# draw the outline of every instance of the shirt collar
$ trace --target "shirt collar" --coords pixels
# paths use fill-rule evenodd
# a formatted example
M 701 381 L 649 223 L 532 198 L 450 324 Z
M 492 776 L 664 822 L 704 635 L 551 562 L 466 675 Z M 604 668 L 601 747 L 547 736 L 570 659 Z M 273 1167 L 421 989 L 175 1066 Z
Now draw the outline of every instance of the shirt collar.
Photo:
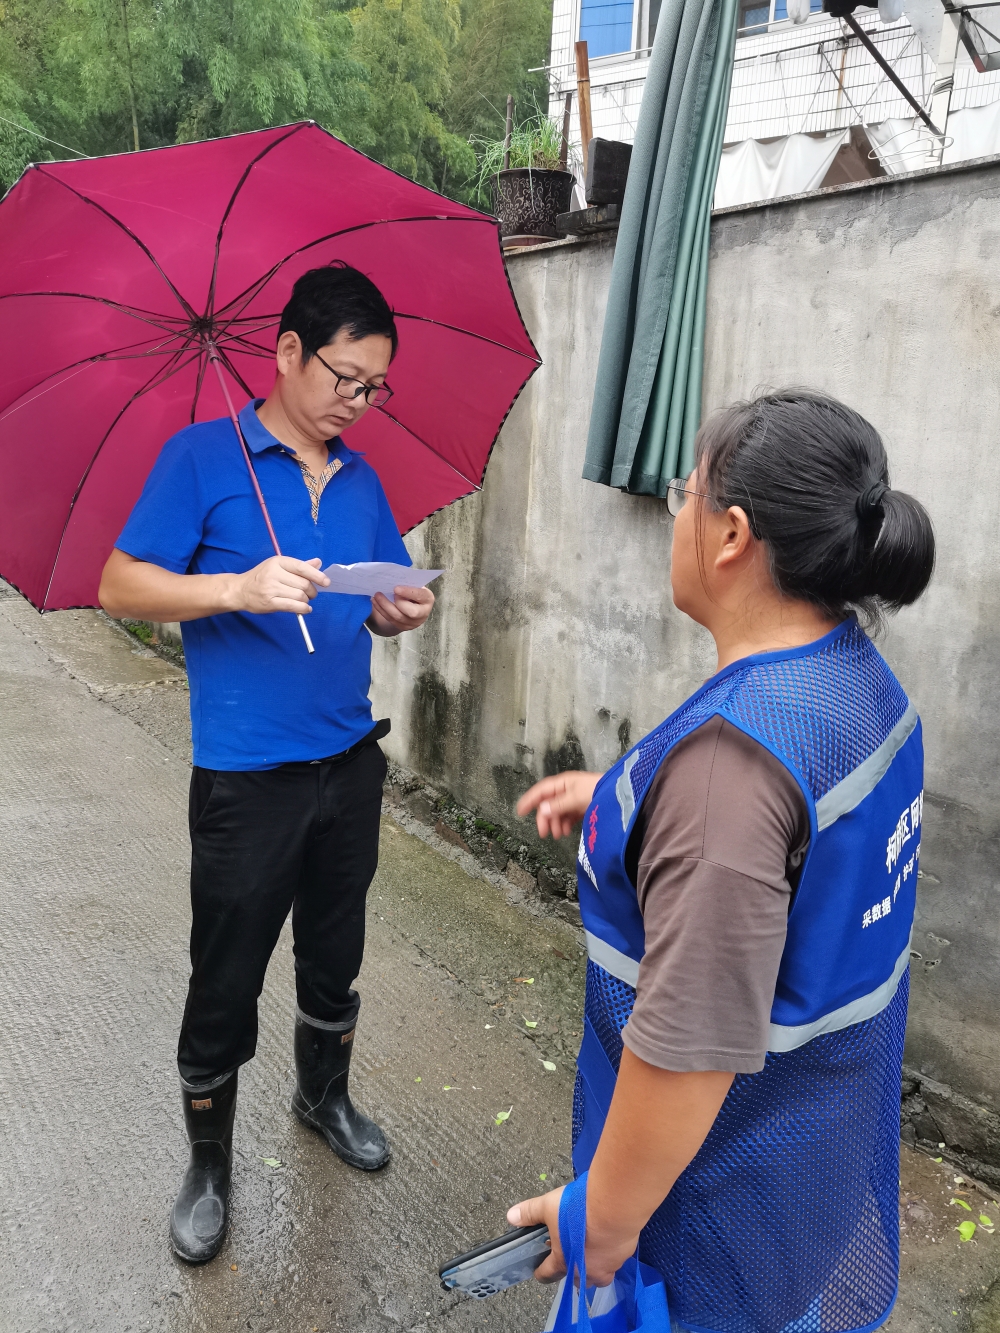
M 240 424 L 247 446 L 251 453 L 258 454 L 269 448 L 276 448 L 292 454 L 292 452 L 267 430 L 261 422 L 256 411 L 265 400 L 260 398 L 250 400 L 238 414 Z M 352 459 L 354 453 L 338 437 L 327 441 L 331 461 L 337 457 L 345 467 Z

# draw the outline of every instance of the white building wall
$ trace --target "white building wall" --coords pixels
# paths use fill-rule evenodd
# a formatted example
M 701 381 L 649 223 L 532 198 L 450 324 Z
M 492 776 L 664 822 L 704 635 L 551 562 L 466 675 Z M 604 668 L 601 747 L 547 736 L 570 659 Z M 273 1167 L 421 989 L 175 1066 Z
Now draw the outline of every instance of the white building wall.
M 726 137 L 726 144 L 804 133 L 815 134 L 860 125 L 881 125 L 888 121 L 914 121 L 913 111 L 841 20 L 817 13 L 801 26 L 786 20 L 769 24 L 767 32 L 738 36 Z M 633 142 L 648 63 L 648 49 L 591 61 L 591 99 L 595 136 Z M 861 10 L 858 19 L 908 87 L 923 105 L 928 105 L 936 67 L 907 17 L 890 26 L 881 24 L 875 11 Z M 564 93 L 573 92 L 572 136 L 577 155 L 581 150 L 573 47 L 579 30 L 579 0 L 554 0 L 550 78 L 550 113 L 561 121 Z M 1000 71 L 979 75 L 963 47 L 959 49 L 951 114 L 1000 102 Z M 886 161 L 888 170 L 905 170 L 924 165 L 927 149 L 919 130 L 905 136 L 901 161 Z M 945 161 L 968 155 L 963 149 L 969 137 L 953 125 L 956 152 L 945 151 Z M 640 13 L 634 26 L 639 43 L 646 39 L 644 0 L 635 0 Z

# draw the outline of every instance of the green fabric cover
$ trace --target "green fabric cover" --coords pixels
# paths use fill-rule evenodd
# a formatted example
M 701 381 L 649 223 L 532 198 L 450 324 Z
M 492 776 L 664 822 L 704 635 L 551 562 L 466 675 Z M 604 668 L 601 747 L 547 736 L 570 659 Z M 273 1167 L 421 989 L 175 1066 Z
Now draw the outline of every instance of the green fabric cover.
M 662 0 L 643 96 L 616 246 L 583 477 L 632 492 L 665 497 L 668 481 L 693 467 L 693 442 L 700 420 L 710 216 L 728 109 L 738 12 L 738 0 Z

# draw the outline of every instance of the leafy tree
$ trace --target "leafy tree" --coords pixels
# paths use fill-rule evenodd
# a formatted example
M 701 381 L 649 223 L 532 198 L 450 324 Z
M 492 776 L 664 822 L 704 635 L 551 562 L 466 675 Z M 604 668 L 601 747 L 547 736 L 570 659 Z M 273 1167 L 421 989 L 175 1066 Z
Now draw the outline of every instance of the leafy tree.
M 475 157 L 466 140 L 448 129 L 440 113 L 451 90 L 450 60 L 459 38 L 462 17 L 458 0 L 370 0 L 351 14 L 355 37 L 354 51 L 368 69 L 371 106 L 371 142 L 366 147 L 377 159 L 401 173 L 426 184 L 444 188 L 449 178 L 462 183 L 475 171 Z
M 157 0 L 67 0 L 47 6 L 50 21 L 43 32 L 41 58 L 46 74 L 45 90 L 52 114 L 85 152 L 123 151 L 171 142 L 172 118 L 169 113 L 182 80 L 180 62 L 164 39 L 162 14 Z
M 178 99 L 177 141 L 186 141 L 312 118 L 349 141 L 367 138 L 365 72 L 351 56 L 353 32 L 349 16 L 322 0 L 163 0 L 164 41 L 182 62 L 183 77 Z
M 534 93 L 542 103 L 545 82 L 527 68 L 543 63 L 549 47 L 550 0 L 237 0 L 0 0 L 0 189 L 9 187 L 29 160 L 121 152 L 312 118 L 399 172 L 461 198 L 471 198 L 478 166 L 468 136 L 502 136 L 505 95 L 514 92 L 522 118 Z
M 519 120 L 547 106 L 548 90 L 545 72 L 529 73 L 547 62 L 551 46 L 552 0 L 463 0 L 461 32 L 451 61 L 452 85 L 444 114 L 449 128 L 465 137 L 498 138 L 504 134 L 507 94 L 514 95 Z

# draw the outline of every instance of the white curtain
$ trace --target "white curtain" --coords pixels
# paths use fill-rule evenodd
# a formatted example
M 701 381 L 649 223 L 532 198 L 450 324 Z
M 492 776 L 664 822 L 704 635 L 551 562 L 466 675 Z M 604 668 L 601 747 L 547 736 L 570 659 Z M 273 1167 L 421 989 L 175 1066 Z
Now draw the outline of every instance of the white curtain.
M 715 209 L 819 189 L 840 147 L 849 140 L 849 130 L 834 132 L 820 139 L 804 134 L 788 135 L 767 144 L 749 139 L 723 148 L 714 199 Z M 937 143 L 920 120 L 896 118 L 864 127 L 886 171 L 895 175 L 937 165 Z M 956 111 L 949 117 L 944 163 L 956 162 L 1000 153 L 1000 100 L 985 106 Z
M 954 141 L 945 147 L 944 162 L 948 163 L 1000 153 L 1000 101 L 985 106 L 961 110 L 950 116 L 947 125 L 947 135 Z
M 818 138 L 805 134 L 794 134 L 766 144 L 751 139 L 723 148 L 713 205 L 719 208 L 818 189 L 840 147 L 848 141 L 849 131 L 843 130 Z

